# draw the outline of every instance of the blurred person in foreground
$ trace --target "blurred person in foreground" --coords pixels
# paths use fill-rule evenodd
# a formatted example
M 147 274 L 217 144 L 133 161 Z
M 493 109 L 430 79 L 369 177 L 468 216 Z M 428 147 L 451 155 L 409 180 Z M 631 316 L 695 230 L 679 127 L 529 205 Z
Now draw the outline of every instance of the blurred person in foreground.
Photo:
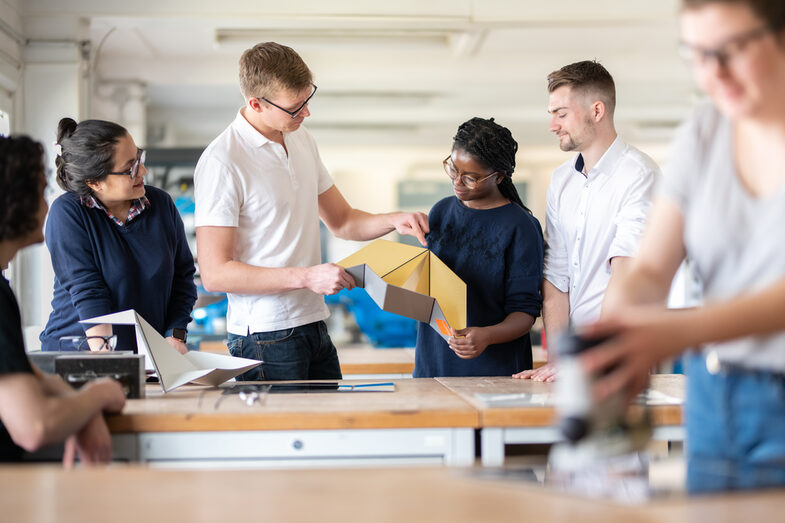
M 691 65 L 695 80 L 712 102 L 698 108 L 677 133 L 669 163 L 639 253 L 620 282 L 607 296 L 608 316 L 583 331 L 584 336 L 612 338 L 583 356 L 587 371 L 607 374 L 597 382 L 595 392 L 599 399 L 618 392 L 632 396 L 646 385 L 650 369 L 658 362 L 695 347 L 685 358 L 689 377 L 685 412 L 688 491 L 701 492 L 785 485 L 785 239 L 779 231 L 785 221 L 785 75 L 785 3 L 781 0 L 683 0 L 680 17 L 682 54 Z M 673 276 L 685 256 L 691 260 L 704 288 L 705 305 L 690 310 L 666 310 L 665 301 Z
M 71 466 L 77 454 L 83 463 L 108 462 L 111 458 L 111 437 L 103 417 L 103 412 L 119 412 L 125 404 L 125 397 L 119 382 L 106 378 L 95 380 L 75 391 L 59 377 L 43 373 L 30 363 L 25 350 L 20 311 L 8 281 L 0 276 L 0 463 L 21 461 L 25 450 L 31 452 L 51 444 L 66 441 L 64 464 Z M 43 162 L 43 149 L 40 144 L 24 136 L 0 138 L 0 269 L 5 270 L 18 251 L 27 246 L 43 242 L 42 230 L 48 207 L 43 193 L 46 185 Z

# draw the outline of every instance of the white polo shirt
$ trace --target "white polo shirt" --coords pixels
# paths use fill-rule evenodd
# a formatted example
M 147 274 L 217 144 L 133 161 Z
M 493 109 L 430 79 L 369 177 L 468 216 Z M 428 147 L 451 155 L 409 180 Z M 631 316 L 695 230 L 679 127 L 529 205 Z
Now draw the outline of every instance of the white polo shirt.
M 334 184 L 322 162 L 314 139 L 304 127 L 284 135 L 286 150 L 278 143 L 268 140 L 247 121 L 240 110 L 233 122 L 203 151 L 194 173 L 195 199 L 195 226 L 237 227 L 234 259 L 250 265 L 275 268 L 312 266 L 321 263 L 318 196 Z M 227 331 L 238 335 L 286 329 L 325 319 L 329 314 L 322 296 L 306 288 L 272 295 L 228 294 Z
M 544 277 L 561 291 L 569 293 L 570 319 L 576 327 L 599 319 L 604 294 L 610 278 L 610 260 L 617 256 L 631 257 L 636 253 L 648 214 L 653 188 L 660 171 L 656 163 L 646 155 L 617 137 L 598 162 L 585 176 L 582 172 L 584 159 L 580 155 L 564 163 L 554 171 L 547 193 L 546 224 L 546 249 L 544 265 Z

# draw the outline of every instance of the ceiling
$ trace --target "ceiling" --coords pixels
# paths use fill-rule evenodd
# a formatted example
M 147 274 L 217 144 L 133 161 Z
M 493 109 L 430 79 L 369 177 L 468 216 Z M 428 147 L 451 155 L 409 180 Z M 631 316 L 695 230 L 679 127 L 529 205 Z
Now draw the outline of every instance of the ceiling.
M 687 113 L 695 93 L 687 71 L 676 55 L 678 0 L 561 0 L 557 3 L 529 0 L 484 0 L 310 1 L 223 0 L 219 2 L 196 2 L 192 0 L 22 0 L 19 7 L 23 18 L 42 16 L 87 18 L 97 83 L 112 86 L 131 82 L 143 85 L 147 103 L 148 141 L 165 140 L 172 145 L 204 145 L 230 121 L 242 101 L 237 85 L 237 61 L 243 50 L 260 41 L 274 40 L 294 47 L 312 68 L 319 90 L 311 105 L 309 125 L 321 142 L 371 144 L 444 144 L 461 122 L 473 116 L 493 117 L 511 129 L 522 144 L 554 144 L 547 130 L 545 75 L 566 63 L 595 58 L 607 67 L 617 82 L 617 125 L 632 142 L 660 142 L 668 139 L 674 126 Z

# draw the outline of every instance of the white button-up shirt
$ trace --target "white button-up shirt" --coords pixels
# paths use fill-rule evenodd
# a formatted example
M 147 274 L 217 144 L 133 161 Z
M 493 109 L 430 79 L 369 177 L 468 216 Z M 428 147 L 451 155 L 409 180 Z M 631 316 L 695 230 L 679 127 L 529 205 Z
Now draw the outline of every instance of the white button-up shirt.
M 569 293 L 570 319 L 576 327 L 599 319 L 604 293 L 610 278 L 610 260 L 617 256 L 633 256 L 637 250 L 647 217 L 653 188 L 660 171 L 656 163 L 646 155 L 617 137 L 599 161 L 587 174 L 583 175 L 583 157 L 579 155 L 563 164 L 554 171 L 547 193 L 546 228 L 545 278 L 562 292 Z
M 233 123 L 207 147 L 200 158 L 194 174 L 195 194 L 195 226 L 237 227 L 234 259 L 247 264 L 271 268 L 312 266 L 321 263 L 318 196 L 333 185 L 332 179 L 321 161 L 315 141 L 304 127 L 284 135 L 285 148 L 261 135 L 239 111 Z M 228 294 L 227 331 L 238 335 L 286 329 L 325 319 L 328 313 L 323 297 L 307 289 L 300 289 L 272 295 Z

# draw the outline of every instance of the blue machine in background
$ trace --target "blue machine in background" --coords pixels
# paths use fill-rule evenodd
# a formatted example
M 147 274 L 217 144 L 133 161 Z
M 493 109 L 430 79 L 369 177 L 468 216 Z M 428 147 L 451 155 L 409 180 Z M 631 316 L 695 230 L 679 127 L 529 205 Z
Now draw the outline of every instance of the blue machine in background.
M 355 288 L 350 291 L 344 290 L 334 295 L 325 297 L 328 304 L 339 304 L 345 307 L 354 317 L 356 322 L 360 329 L 369 339 L 374 346 L 382 348 L 387 347 L 414 347 L 416 343 L 418 321 L 384 311 L 383 312 L 363 288 Z
M 189 327 L 189 336 L 193 334 L 203 337 L 209 337 L 216 336 L 221 339 L 225 338 L 226 334 L 226 317 L 228 305 L 228 300 L 225 294 L 215 294 L 218 301 L 202 306 L 194 308 L 192 314 L 193 322 Z M 199 291 L 200 295 L 208 294 L 199 285 Z M 219 296 L 223 296 L 222 300 Z

